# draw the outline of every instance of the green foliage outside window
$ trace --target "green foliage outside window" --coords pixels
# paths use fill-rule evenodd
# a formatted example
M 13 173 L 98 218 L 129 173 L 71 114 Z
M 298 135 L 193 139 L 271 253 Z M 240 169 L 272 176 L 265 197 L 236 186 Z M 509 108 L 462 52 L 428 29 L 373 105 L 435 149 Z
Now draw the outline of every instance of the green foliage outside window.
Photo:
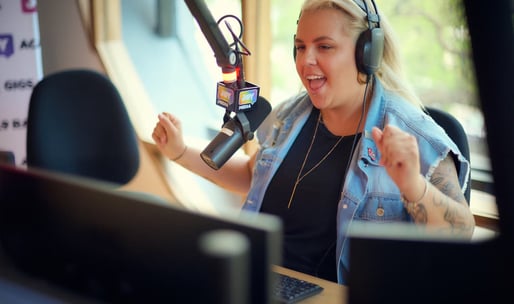
M 432 105 L 449 111 L 459 118 L 469 133 L 483 135 L 483 121 L 478 107 L 477 90 L 471 54 L 470 39 L 467 27 L 464 9 L 460 0 L 375 0 L 380 13 L 386 15 L 395 32 L 401 47 L 405 75 L 426 105 Z M 293 37 L 302 1 L 296 0 L 271 0 L 271 18 L 273 41 L 271 53 L 272 67 L 272 102 L 276 103 L 292 95 L 301 88 L 292 57 Z

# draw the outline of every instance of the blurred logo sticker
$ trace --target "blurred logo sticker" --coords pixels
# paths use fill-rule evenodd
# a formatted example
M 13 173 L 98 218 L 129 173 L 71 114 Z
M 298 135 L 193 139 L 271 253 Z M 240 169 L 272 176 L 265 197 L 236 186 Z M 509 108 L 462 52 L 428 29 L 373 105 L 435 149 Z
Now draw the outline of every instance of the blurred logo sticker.
M 0 34 L 0 56 L 4 56 L 7 57 L 11 56 L 14 52 L 14 48 L 13 37 L 11 34 Z
M 32 13 L 36 11 L 37 9 L 37 1 L 35 0 L 21 0 L 22 7 L 22 11 L 25 13 Z

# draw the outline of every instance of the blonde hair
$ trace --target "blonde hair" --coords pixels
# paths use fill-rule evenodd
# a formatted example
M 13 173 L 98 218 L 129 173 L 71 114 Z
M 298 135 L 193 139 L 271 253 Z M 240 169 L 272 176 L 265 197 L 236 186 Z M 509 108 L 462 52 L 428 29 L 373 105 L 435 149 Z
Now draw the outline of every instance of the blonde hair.
M 385 89 L 395 92 L 404 98 L 409 102 L 422 108 L 423 104 L 408 82 L 404 77 L 398 44 L 396 40 L 395 35 L 385 16 L 376 11 L 380 18 L 380 27 L 383 31 L 384 35 L 384 46 L 383 55 L 380 67 L 374 75 L 379 78 Z M 324 9 L 337 9 L 347 16 L 348 34 L 354 37 L 355 42 L 360 34 L 368 28 L 368 23 L 366 18 L 366 12 L 353 0 L 305 0 L 300 12 Z M 374 12 L 374 6 L 367 0 L 361 0 L 365 1 L 370 12 Z

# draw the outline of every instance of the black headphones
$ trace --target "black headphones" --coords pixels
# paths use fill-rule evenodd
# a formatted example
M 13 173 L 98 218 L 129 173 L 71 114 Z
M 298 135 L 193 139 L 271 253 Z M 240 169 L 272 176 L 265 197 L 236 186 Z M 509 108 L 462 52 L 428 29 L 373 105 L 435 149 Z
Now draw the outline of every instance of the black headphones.
M 368 23 L 368 28 L 359 35 L 356 43 L 355 58 L 358 71 L 369 76 L 374 74 L 378 69 L 381 63 L 384 45 L 384 35 L 383 31 L 380 27 L 380 19 L 375 2 L 371 0 L 376 13 L 370 12 L 365 0 L 354 0 L 357 5 L 365 12 Z M 293 47 L 293 54 L 295 61 L 296 59 L 296 47 Z

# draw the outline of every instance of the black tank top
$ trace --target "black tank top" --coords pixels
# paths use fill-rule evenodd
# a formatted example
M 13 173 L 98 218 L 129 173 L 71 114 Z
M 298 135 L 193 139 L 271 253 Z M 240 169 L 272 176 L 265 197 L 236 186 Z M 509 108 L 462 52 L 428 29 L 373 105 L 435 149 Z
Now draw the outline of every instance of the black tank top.
M 355 136 L 348 136 L 343 138 L 329 156 L 315 169 L 301 180 L 296 189 L 290 208 L 287 207 L 298 173 L 305 158 L 315 130 L 318 117 L 320 111 L 314 108 L 303 128 L 296 139 L 287 155 L 271 181 L 264 197 L 261 212 L 277 215 L 283 220 L 284 228 L 283 266 L 295 270 L 329 280 L 337 282 L 336 268 L 337 264 L 335 255 L 336 243 L 336 222 L 337 208 L 346 168 L 354 141 Z M 308 171 L 320 161 L 338 141 L 339 137 L 334 135 L 320 122 L 315 140 L 304 167 L 302 174 Z

